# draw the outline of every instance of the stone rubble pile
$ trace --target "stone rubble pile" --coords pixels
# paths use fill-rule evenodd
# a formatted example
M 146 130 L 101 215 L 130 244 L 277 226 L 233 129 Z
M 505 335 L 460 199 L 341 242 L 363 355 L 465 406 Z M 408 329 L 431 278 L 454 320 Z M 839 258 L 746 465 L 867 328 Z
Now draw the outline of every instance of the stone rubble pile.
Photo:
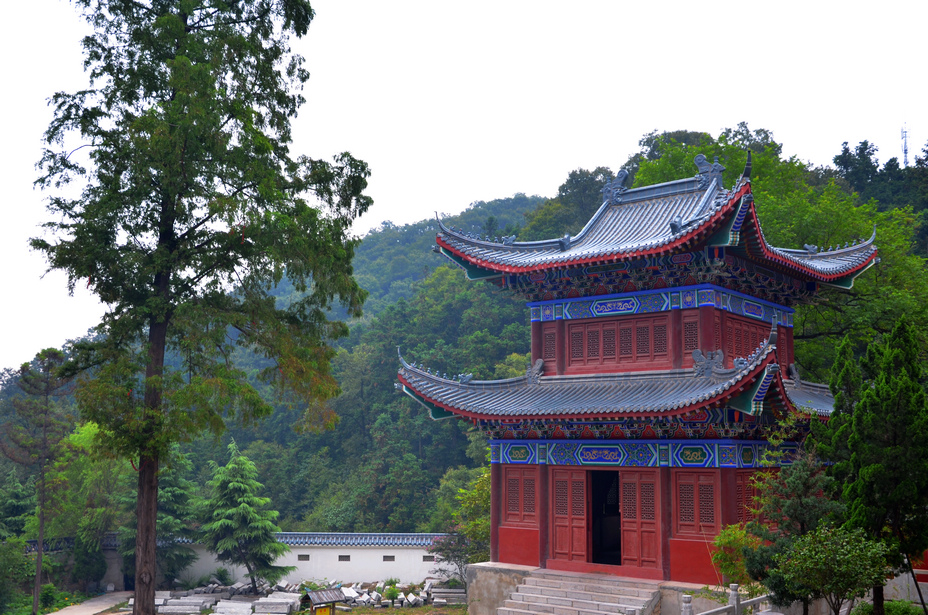
M 155 591 L 156 612 L 163 615 L 197 615 L 210 610 L 216 615 L 289 615 L 307 607 L 300 604 L 305 593 L 299 584 L 280 583 L 273 586 L 263 583 L 258 585 L 259 594 L 252 594 L 251 582 L 240 582 L 226 587 L 216 582 L 203 587 L 181 591 Z M 380 608 L 414 607 L 426 604 L 439 606 L 447 604 L 466 604 L 466 594 L 464 589 L 437 588 L 435 580 L 426 580 L 421 590 L 407 584 L 397 584 L 398 597 L 391 601 L 383 595 L 389 589 L 384 582 L 374 583 L 344 583 L 337 581 L 328 584 L 328 589 L 340 589 L 345 598 L 343 603 L 335 604 L 338 611 L 350 611 L 352 607 L 365 606 Z M 128 611 L 132 610 L 134 598 L 129 600 Z

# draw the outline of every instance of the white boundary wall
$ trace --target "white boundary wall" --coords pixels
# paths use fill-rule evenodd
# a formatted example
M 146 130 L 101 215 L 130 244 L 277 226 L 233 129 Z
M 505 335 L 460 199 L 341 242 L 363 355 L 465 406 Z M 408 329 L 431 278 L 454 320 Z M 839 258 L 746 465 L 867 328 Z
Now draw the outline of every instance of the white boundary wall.
M 412 546 L 316 546 L 290 545 L 291 551 L 274 562 L 279 565 L 296 566 L 297 570 L 286 576 L 284 582 L 297 583 L 308 580 L 354 582 L 373 582 L 394 578 L 403 583 L 420 583 L 426 578 L 435 576 L 430 572 L 435 566 L 434 561 L 425 561 L 433 558 L 426 547 Z M 210 575 L 220 567 L 227 568 L 232 574 L 234 581 L 247 580 L 247 572 L 244 567 L 237 567 L 218 562 L 201 544 L 188 545 L 198 554 L 198 559 L 180 576 L 184 579 L 198 580 L 201 576 Z

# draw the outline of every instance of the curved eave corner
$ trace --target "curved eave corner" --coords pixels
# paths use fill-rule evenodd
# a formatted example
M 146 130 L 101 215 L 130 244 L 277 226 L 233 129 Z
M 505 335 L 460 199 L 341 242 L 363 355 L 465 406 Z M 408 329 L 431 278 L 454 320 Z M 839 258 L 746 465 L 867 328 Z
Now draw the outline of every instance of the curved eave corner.
M 465 271 L 467 279 L 472 280 L 481 280 L 488 281 L 502 278 L 502 273 L 484 268 L 479 266 L 457 253 L 438 238 L 438 252 L 450 260 Z
M 420 404 L 429 411 L 429 416 L 434 420 L 438 420 L 452 418 L 458 415 L 443 408 L 433 403 L 421 395 L 411 387 L 409 385 L 402 376 L 399 376 L 401 391 Z
M 824 252 L 819 252 L 814 255 L 820 258 L 869 250 L 866 258 L 844 270 L 828 273 L 817 270 L 806 263 L 804 258 L 785 256 L 779 252 L 799 252 L 775 247 L 768 243 L 762 229 L 753 201 L 748 202 L 749 210 L 739 213 L 738 217 L 744 216 L 744 227 L 749 227 L 754 236 L 754 246 L 743 231 L 733 238 L 741 249 L 753 259 L 794 275 L 799 274 L 811 281 L 846 290 L 852 288 L 855 278 L 878 262 L 878 251 L 874 243 L 876 238 L 876 228 L 869 239 L 853 247 Z

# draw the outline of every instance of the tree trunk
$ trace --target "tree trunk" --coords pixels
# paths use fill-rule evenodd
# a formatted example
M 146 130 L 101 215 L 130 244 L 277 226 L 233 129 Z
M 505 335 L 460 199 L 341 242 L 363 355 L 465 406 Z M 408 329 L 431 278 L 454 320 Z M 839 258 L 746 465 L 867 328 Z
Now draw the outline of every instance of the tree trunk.
M 44 547 L 44 529 L 45 489 L 45 477 L 44 466 L 40 470 L 39 484 L 38 531 L 36 566 L 33 594 L 33 598 L 32 615 L 38 615 L 39 611 L 39 602 L 41 589 L 42 563 Z
M 873 605 L 873 615 L 885 615 L 884 602 L 884 588 L 882 584 L 874 587 L 872 591 Z
M 156 547 L 157 543 L 156 528 L 158 490 L 159 451 L 157 439 L 160 421 L 162 394 L 160 382 L 156 385 L 152 384 L 152 379 L 163 375 L 168 317 L 164 316 L 160 318 L 153 316 L 149 325 L 149 351 L 144 402 L 146 443 L 139 452 L 137 510 L 136 569 L 134 615 L 155 615 L 154 595 L 156 580 Z M 165 278 L 156 275 L 156 285 L 161 287 Z
M 139 458 L 138 478 L 136 560 L 136 567 L 134 615 L 155 615 L 156 551 L 156 530 L 159 458 L 156 451 L 150 451 Z

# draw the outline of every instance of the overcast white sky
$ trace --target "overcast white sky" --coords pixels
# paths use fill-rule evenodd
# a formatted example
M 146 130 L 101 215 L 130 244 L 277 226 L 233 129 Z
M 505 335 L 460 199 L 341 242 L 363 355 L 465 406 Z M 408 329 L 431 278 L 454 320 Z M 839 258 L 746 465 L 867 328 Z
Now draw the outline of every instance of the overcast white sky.
M 376 204 L 356 227 L 360 234 L 388 219 L 400 224 L 420 220 L 436 211 L 456 213 L 473 201 L 507 197 L 517 192 L 552 196 L 571 170 L 605 165 L 617 169 L 637 147 L 640 136 L 652 130 L 700 130 L 715 134 L 742 121 L 772 131 L 787 153 L 819 165 L 829 163 L 844 141 L 876 143 L 880 161 L 902 156 L 900 130 L 908 126 L 910 164 L 928 141 L 928 81 L 925 68 L 924 29 L 928 21 L 928 2 L 785 1 L 769 2 L 474 0 L 463 2 L 383 0 L 315 0 L 316 17 L 308 37 L 296 44 L 312 74 L 306 93 L 308 102 L 295 124 L 293 152 L 324 158 L 346 149 L 369 163 L 372 170 L 369 192 Z M 62 273 L 43 274 L 46 263 L 26 243 L 46 217 L 43 194 L 32 188 L 43 132 L 52 116 L 44 101 L 56 90 L 77 90 L 85 85 L 79 41 L 85 29 L 75 9 L 63 0 L 8 1 L 0 41 L 4 89 L 0 104 L 5 136 L 0 167 L 4 187 L 0 234 L 3 327 L 0 331 L 0 367 L 16 366 L 44 348 L 84 334 L 105 310 L 82 288 L 70 298 Z

